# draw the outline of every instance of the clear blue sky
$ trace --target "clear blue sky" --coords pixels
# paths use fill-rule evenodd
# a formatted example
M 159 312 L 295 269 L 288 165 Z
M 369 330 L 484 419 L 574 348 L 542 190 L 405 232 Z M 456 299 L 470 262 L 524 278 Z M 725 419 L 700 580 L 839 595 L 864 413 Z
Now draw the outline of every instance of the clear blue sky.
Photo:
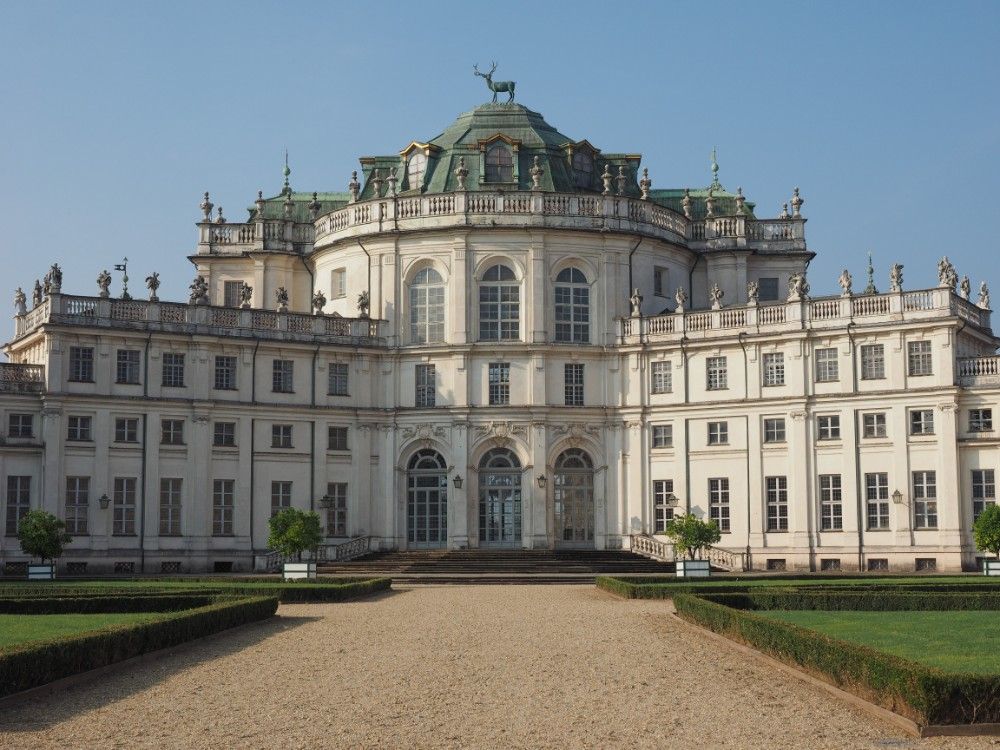
M 656 187 L 708 185 L 710 148 L 717 145 L 723 185 L 743 188 L 763 216 L 775 216 L 795 185 L 802 187 L 809 244 L 818 254 L 809 272 L 814 293 L 831 293 L 845 263 L 863 285 L 866 250 L 873 250 L 880 288 L 892 261 L 904 262 L 907 288 L 933 285 L 937 258 L 948 253 L 961 273 L 997 284 L 1000 128 L 1000 2 L 783 2 L 372 3 L 6 2 L 0 16 L 0 191 L 3 296 L 32 283 L 56 259 L 65 267 L 64 291 L 94 294 L 96 273 L 127 255 L 136 292 L 150 270 L 161 272 L 164 299 L 185 299 L 203 190 L 233 219 L 242 219 L 257 190 L 279 191 L 284 148 L 289 148 L 295 190 L 344 190 L 360 155 L 394 153 L 411 141 L 430 138 L 488 94 L 471 65 L 499 61 L 498 77 L 517 80 L 518 101 L 541 112 L 562 132 L 610 151 L 641 152 Z

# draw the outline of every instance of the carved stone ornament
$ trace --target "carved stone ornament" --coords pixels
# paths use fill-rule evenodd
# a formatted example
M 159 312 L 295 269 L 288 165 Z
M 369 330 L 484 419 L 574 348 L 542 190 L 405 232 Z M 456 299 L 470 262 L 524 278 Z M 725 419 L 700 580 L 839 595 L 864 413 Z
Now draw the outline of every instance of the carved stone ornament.
M 327 299 L 321 290 L 317 289 L 312 298 L 312 307 L 313 305 L 315 315 L 322 315 L 323 309 L 327 303 Z
M 511 104 L 514 100 L 516 81 L 493 81 L 492 77 L 497 67 L 497 63 L 492 60 L 492 66 L 489 72 L 485 73 L 478 71 L 478 64 L 474 64 L 474 76 L 476 76 L 484 78 L 488 89 L 493 92 L 492 103 L 496 104 L 498 93 L 507 93 L 509 98 L 504 104 Z
M 612 192 L 612 182 L 613 176 L 610 170 L 610 164 L 605 164 L 604 172 L 602 173 L 601 177 L 603 184 L 603 188 L 602 195 L 610 195 Z
M 25 315 L 27 311 L 26 306 L 26 295 L 21 287 L 18 287 L 15 292 L 14 300 L 15 314 L 19 316 Z
M 40 282 L 37 278 L 33 288 L 32 297 L 32 301 L 33 307 L 36 307 L 42 303 L 43 299 L 43 289 Z
M 641 200 L 649 200 L 649 196 L 652 182 L 648 174 L 648 168 L 643 168 L 643 175 L 639 182 L 639 185 L 641 193 Z
M 491 439 L 501 446 L 509 446 L 516 435 L 526 440 L 528 435 L 528 425 L 518 424 L 507 421 L 493 421 L 475 426 L 476 442 Z
M 624 166 L 619 166 L 618 170 L 618 174 L 615 179 L 616 183 L 616 194 L 622 197 L 625 193 L 626 184 L 628 179 L 626 175 Z
M 853 280 L 849 270 L 844 268 L 838 279 L 838 283 L 842 290 L 841 297 L 848 297 L 852 296 L 852 286 Z
M 675 310 L 676 313 L 684 313 L 686 304 L 688 297 L 684 287 L 678 287 L 675 293 L 675 301 L 676 305 Z
M 288 312 L 289 294 L 285 287 L 279 287 L 275 291 L 275 296 L 278 312 Z
M 48 276 L 50 281 L 50 293 L 58 293 L 61 291 L 62 279 L 63 275 L 60 266 L 57 264 L 53 264 L 50 269 Z
M 688 219 L 692 219 L 692 200 L 690 196 L 690 192 L 688 188 L 685 188 L 684 195 L 682 202 L 682 207 L 684 215 Z
M 757 306 L 759 303 L 759 282 L 755 280 L 752 280 L 747 283 L 747 295 L 748 305 Z
M 462 191 L 466 190 L 466 182 L 469 172 L 469 171 L 465 163 L 465 156 L 460 156 L 457 168 L 454 170 L 454 174 L 457 180 L 459 190 Z
M 939 279 L 939 287 L 953 289 L 958 282 L 958 275 L 953 265 L 946 255 L 938 263 L 937 267 Z
M 980 285 L 977 306 L 985 310 L 990 310 L 990 293 L 986 281 L 982 281 Z
M 436 425 L 420 424 L 422 425 L 410 425 L 401 428 L 400 435 L 403 440 L 409 440 L 416 439 L 422 442 L 422 447 L 429 447 L 434 439 L 445 439 L 447 432 L 444 426 Z
M 890 268 L 890 291 L 895 292 L 902 292 L 903 276 L 903 264 L 895 263 Z
M 807 297 L 809 290 L 809 286 L 804 273 L 795 273 L 790 276 L 788 283 L 788 296 L 787 301 L 792 302 L 804 301 Z
M 149 294 L 149 302 L 158 302 L 159 299 L 156 293 L 160 285 L 159 276 L 158 272 L 153 271 L 150 275 L 146 277 L 145 281 Z
M 240 304 L 241 309 L 250 309 L 253 292 L 253 288 L 245 282 L 243 282 L 240 288 L 239 294 L 241 305 Z
M 99 297 L 106 299 L 110 297 L 110 285 L 112 282 L 112 277 L 107 269 L 101 271 L 96 280 L 99 290 Z
M 360 191 L 360 184 L 357 178 L 357 170 L 352 171 L 352 176 L 348 186 L 351 197 L 349 202 L 353 203 L 357 201 Z
M 544 170 L 540 165 L 540 157 L 536 155 L 533 160 L 533 165 L 530 170 L 530 175 L 532 179 L 532 190 L 537 191 L 541 190 L 541 179 L 544 174 Z
M 722 306 L 722 300 L 724 296 L 724 292 L 717 283 L 714 283 L 710 289 L 708 295 L 712 310 L 719 310 Z
M 209 304 L 208 291 L 208 286 L 207 282 L 203 276 L 198 275 L 189 287 L 190 293 L 189 304 L 205 305 Z
M 966 274 L 965 276 L 963 276 L 959 286 L 960 290 L 960 294 L 963 299 L 968 300 L 970 299 L 971 291 L 971 283 L 969 278 Z
M 631 297 L 630 296 L 631 312 L 631 317 L 639 317 L 641 314 L 641 308 L 643 300 L 643 297 L 640 293 L 638 288 L 635 288 Z
M 587 424 L 573 423 L 569 424 L 558 425 L 553 427 L 553 434 L 557 439 L 564 437 L 571 447 L 580 447 L 588 437 L 597 439 L 600 434 L 600 426 L 593 424 Z

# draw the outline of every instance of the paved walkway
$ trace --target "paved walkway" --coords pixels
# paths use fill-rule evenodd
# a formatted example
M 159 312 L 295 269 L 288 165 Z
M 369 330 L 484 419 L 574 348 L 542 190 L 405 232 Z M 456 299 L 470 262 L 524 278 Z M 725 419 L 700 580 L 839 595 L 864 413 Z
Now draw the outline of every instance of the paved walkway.
M 623 601 L 589 586 L 445 586 L 404 588 L 372 600 L 341 604 L 283 606 L 279 618 L 196 643 L 144 664 L 122 668 L 62 691 L 0 708 L 0 748 L 292 748 L 415 747 L 438 748 L 796 748 L 997 748 L 998 741 L 988 738 L 910 739 L 818 690 L 666 619 L 667 602 Z

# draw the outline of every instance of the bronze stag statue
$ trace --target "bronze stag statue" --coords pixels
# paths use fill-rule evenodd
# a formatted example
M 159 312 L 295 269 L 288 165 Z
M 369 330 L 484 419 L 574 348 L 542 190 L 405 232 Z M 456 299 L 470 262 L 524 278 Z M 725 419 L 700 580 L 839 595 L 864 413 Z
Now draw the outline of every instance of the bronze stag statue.
M 491 70 L 487 73 L 483 73 L 478 70 L 478 64 L 474 64 L 474 75 L 479 76 L 484 78 L 488 87 L 493 93 L 492 103 L 497 103 L 497 94 L 501 92 L 509 93 L 509 97 L 506 103 L 510 103 L 514 101 L 515 85 L 515 81 L 501 81 L 493 82 L 492 76 L 497 67 L 497 63 L 493 61 Z

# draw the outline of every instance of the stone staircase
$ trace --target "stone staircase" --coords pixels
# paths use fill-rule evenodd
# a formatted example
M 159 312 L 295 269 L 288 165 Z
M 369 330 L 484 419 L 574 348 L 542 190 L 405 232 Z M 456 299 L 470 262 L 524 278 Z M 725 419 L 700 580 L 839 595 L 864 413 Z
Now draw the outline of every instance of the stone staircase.
M 457 583 L 480 584 L 547 583 L 592 583 L 598 575 L 656 575 L 671 576 L 674 572 L 674 564 L 650 559 L 627 551 L 565 550 L 509 550 L 478 549 L 474 550 L 442 550 L 377 552 L 354 560 L 319 565 L 319 575 L 348 577 L 367 576 L 385 576 L 401 583 Z

